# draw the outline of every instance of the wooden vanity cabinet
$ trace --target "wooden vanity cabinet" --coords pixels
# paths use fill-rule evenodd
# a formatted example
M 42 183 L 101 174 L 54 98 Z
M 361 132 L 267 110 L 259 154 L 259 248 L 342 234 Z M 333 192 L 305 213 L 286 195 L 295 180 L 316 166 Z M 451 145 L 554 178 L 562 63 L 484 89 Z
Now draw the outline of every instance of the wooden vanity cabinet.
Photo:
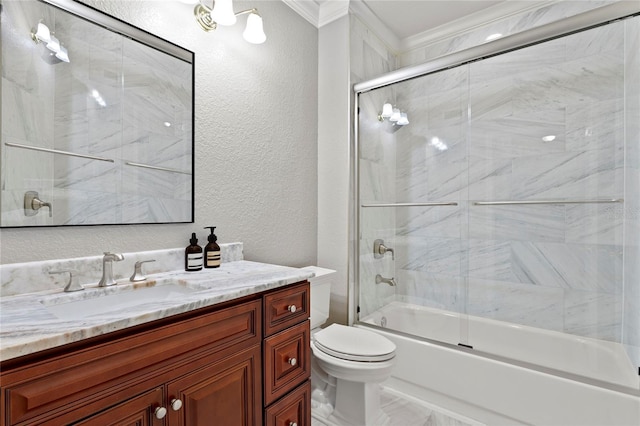
M 310 409 L 309 282 L 303 282 L 279 289 L 182 314 L 0 363 L 0 426 L 53 425 L 104 426 L 108 425 L 167 426 L 244 426 L 274 425 L 283 426 L 310 426 Z
M 2 363 L 0 386 L 2 390 L 2 426 L 25 425 L 64 425 L 71 424 L 94 425 L 209 425 L 214 423 L 252 426 L 261 424 L 263 411 L 261 394 L 262 376 L 261 346 L 262 342 L 262 306 L 260 294 L 250 300 L 244 299 L 235 303 L 201 309 L 84 341 L 80 343 Z

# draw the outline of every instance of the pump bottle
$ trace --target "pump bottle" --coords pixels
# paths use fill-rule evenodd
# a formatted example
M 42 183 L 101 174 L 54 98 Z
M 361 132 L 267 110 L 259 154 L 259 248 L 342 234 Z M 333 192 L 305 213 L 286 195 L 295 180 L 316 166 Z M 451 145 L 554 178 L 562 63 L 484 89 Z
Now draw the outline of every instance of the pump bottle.
M 196 233 L 192 233 L 190 241 L 190 245 L 185 249 L 185 271 L 198 271 L 202 269 L 203 263 L 203 249 L 197 243 Z
M 215 227 L 206 227 L 203 229 L 210 229 L 211 233 L 208 237 L 208 243 L 204 249 L 204 268 L 216 268 L 220 267 L 221 263 L 221 255 L 220 246 L 216 243 L 217 237 L 214 233 Z

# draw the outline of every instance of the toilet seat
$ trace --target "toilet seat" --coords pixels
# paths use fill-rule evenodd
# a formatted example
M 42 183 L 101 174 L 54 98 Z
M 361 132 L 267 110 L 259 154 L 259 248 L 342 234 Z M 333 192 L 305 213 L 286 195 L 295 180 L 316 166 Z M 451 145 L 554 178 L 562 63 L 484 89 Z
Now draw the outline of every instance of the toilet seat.
M 325 353 L 331 356 L 349 361 L 364 362 L 380 362 L 387 361 L 394 358 L 396 346 L 393 342 L 373 332 L 363 329 L 336 324 L 331 324 L 330 326 L 315 333 L 313 337 L 316 348 Z

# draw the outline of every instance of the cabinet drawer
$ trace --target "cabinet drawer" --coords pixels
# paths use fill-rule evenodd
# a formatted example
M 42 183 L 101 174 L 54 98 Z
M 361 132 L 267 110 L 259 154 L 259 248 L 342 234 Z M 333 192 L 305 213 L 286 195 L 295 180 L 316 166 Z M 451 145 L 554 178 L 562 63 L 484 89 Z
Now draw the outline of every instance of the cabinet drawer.
M 264 335 L 268 336 L 283 330 L 291 326 L 308 319 L 310 315 L 310 289 L 308 281 L 283 290 L 275 291 L 264 296 L 264 313 L 265 317 L 264 326 Z
M 163 388 L 158 388 L 125 402 L 80 422 L 74 424 L 74 426 L 114 426 L 137 425 L 161 426 L 164 424 L 162 420 L 157 418 L 155 414 L 155 410 L 163 407 Z
M 264 405 L 269 405 L 310 377 L 310 368 L 311 358 L 309 341 L 310 337 L 310 321 L 306 321 L 268 338 L 264 342 Z
M 22 368 L 2 373 L 2 384 L 5 400 L 6 417 L 9 425 L 30 421 L 39 422 L 55 414 L 59 420 L 59 424 L 84 417 L 131 397 L 148 388 L 176 369 L 197 364 L 197 359 L 209 353 L 222 357 L 261 342 L 261 301 L 257 300 L 232 307 L 215 311 L 137 334 L 62 355 Z
M 309 379 L 305 383 L 275 403 L 265 410 L 265 426 L 290 426 L 294 424 L 298 426 L 311 426 L 311 385 Z

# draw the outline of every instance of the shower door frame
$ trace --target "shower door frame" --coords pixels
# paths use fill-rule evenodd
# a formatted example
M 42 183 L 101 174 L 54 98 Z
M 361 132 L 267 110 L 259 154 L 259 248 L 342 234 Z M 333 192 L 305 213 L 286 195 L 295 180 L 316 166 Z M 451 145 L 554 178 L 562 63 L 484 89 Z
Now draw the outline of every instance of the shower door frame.
M 355 96 L 353 113 L 354 135 L 351 166 L 352 182 L 352 196 L 350 200 L 350 240 L 354 241 L 350 249 L 349 266 L 353 282 L 349 285 L 354 297 L 349 305 L 352 311 L 349 313 L 350 323 L 360 324 L 373 328 L 381 328 L 376 325 L 360 322 L 360 255 L 361 233 L 360 220 L 362 205 L 360 197 L 360 171 L 359 110 L 359 95 L 366 92 L 478 61 L 523 48 L 552 40 L 628 18 L 640 15 L 640 3 L 622 1 L 608 5 L 550 23 L 457 52 L 442 56 L 418 65 L 402 68 L 354 85 L 353 90 Z M 467 347 L 415 336 L 395 330 L 395 334 L 418 339 L 441 346 L 469 352 L 533 369 L 582 381 L 586 381 L 571 374 L 487 353 L 480 353 Z M 597 385 L 624 391 L 617 386 L 594 380 L 585 380 Z M 595 202 L 622 202 L 618 199 L 610 200 L 595 200 Z

